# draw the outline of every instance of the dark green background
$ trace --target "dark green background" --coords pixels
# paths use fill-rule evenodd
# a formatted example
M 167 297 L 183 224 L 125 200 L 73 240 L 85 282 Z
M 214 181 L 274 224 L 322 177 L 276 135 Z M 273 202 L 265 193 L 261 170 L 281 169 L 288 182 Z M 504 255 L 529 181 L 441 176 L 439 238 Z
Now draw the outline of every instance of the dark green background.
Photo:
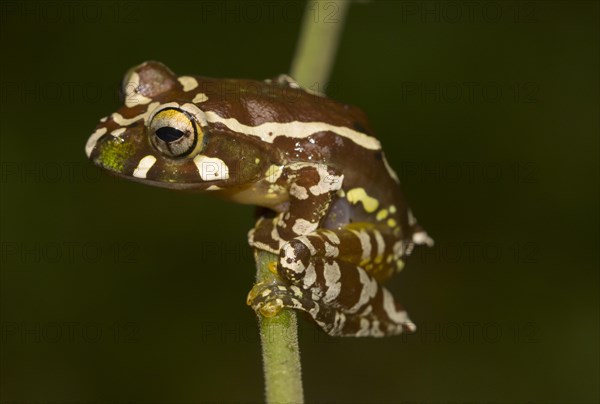
M 305 391 L 308 402 L 406 402 L 589 403 L 598 401 L 598 240 L 599 39 L 597 2 L 372 2 L 351 6 L 328 92 L 329 96 L 363 107 L 382 141 L 391 164 L 397 169 L 417 216 L 437 242 L 435 249 L 417 252 L 403 273 L 389 284 L 421 329 L 413 336 L 386 339 L 328 339 L 303 319 L 300 329 Z M 288 70 L 299 30 L 303 3 L 218 2 L 28 3 L 2 1 L 1 208 L 1 401 L 6 402 L 185 403 L 262 401 L 263 382 L 254 313 L 244 303 L 254 277 L 253 260 L 245 245 L 246 232 L 253 225 L 253 209 L 197 195 L 172 192 L 109 178 L 86 161 L 83 148 L 98 119 L 119 108 L 117 85 L 126 69 L 149 58 L 162 61 L 180 74 L 263 79 Z M 314 18 L 336 18 L 335 10 L 323 7 Z M 353 170 L 369 170 L 358 161 Z

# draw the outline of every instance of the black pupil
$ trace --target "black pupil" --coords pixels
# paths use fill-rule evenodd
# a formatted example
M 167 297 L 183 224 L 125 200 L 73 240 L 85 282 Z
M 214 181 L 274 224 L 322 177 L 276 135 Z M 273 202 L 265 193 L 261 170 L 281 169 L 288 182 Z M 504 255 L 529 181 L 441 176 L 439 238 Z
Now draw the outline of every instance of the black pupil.
M 181 131 L 172 127 L 163 127 L 156 130 L 156 135 L 162 140 L 167 143 L 175 141 L 179 139 L 185 135 L 184 132 Z

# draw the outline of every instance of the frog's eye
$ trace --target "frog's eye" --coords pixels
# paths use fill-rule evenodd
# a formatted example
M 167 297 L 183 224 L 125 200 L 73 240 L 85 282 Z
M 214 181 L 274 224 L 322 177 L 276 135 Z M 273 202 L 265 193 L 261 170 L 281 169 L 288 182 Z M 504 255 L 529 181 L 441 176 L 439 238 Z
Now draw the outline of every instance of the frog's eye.
M 151 142 L 157 150 L 169 157 L 183 157 L 188 155 L 195 150 L 197 145 L 202 143 L 203 131 L 195 121 L 191 114 L 178 108 L 165 108 L 154 114 L 149 125 L 149 134 Z

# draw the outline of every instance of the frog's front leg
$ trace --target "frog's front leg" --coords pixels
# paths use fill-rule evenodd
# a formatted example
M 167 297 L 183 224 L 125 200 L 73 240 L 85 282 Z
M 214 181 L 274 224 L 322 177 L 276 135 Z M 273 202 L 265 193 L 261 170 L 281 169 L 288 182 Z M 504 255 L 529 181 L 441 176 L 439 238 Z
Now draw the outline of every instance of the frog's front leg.
M 284 241 L 288 241 L 296 237 L 314 232 L 329 209 L 334 193 L 342 187 L 343 175 L 339 175 L 333 168 L 318 164 L 304 163 L 292 164 L 286 171 L 289 191 L 289 206 L 287 211 L 275 220 L 275 236 Z
M 320 164 L 304 163 L 296 163 L 286 167 L 278 178 L 273 181 L 275 185 L 287 188 L 289 195 L 289 202 L 287 210 L 279 214 L 273 219 L 260 218 L 249 234 L 249 243 L 252 247 L 278 254 L 283 246 L 288 242 L 298 236 L 309 234 L 315 231 L 328 210 L 334 193 L 341 189 L 344 175 L 339 175 L 334 169 Z

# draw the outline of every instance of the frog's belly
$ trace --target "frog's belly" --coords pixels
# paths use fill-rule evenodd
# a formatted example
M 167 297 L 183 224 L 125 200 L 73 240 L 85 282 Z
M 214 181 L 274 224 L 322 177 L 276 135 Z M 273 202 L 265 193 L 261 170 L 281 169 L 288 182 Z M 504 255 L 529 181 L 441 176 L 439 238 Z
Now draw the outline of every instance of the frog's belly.
M 330 206 L 329 211 L 323 222 L 323 227 L 325 228 L 334 230 L 339 229 L 346 225 L 351 221 L 352 213 L 352 208 L 348 202 L 346 198 L 340 198 L 338 197 L 333 200 Z
M 237 203 L 253 205 L 265 207 L 273 210 L 277 212 L 281 212 L 287 209 L 287 203 L 289 199 L 289 193 L 284 187 L 264 181 L 260 181 L 249 186 L 231 189 L 225 189 L 217 192 L 217 195 L 221 196 L 229 200 Z

